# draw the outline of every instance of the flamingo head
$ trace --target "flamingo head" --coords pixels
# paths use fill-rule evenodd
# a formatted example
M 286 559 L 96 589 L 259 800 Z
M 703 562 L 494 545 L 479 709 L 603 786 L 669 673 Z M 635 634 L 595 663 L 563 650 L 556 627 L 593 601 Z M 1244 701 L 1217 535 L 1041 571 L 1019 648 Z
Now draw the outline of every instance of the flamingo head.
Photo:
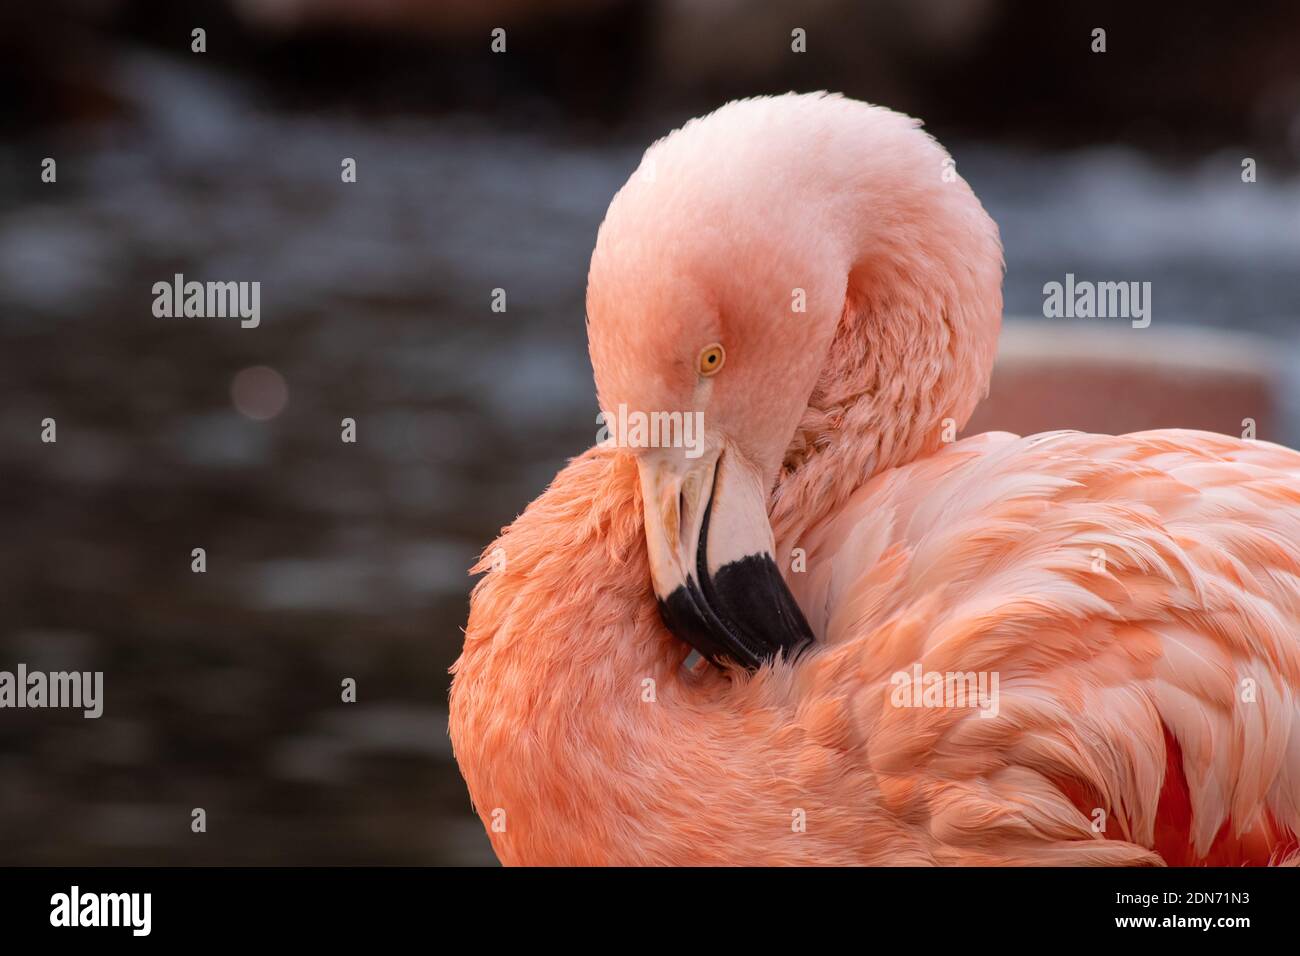
M 711 661 L 754 668 L 779 655 L 793 656 L 814 638 L 777 565 L 769 507 L 773 489 L 814 466 L 807 453 L 809 419 L 823 420 L 827 396 L 838 396 L 832 422 L 811 438 L 812 447 L 844 449 L 865 442 L 896 456 L 933 444 L 943 411 L 965 420 L 987 384 L 1001 311 L 1001 251 L 995 227 L 938 144 L 903 115 L 836 96 L 792 94 L 734 102 L 657 142 L 612 202 L 598 236 L 589 274 L 587 301 L 589 344 L 607 439 L 637 457 L 653 586 L 667 627 Z M 921 413 L 906 397 L 923 388 L 934 395 Z M 882 453 L 873 458 L 875 468 L 899 462 Z M 846 422 L 857 422 L 853 434 L 834 432 Z M 792 467 L 793 447 L 804 449 Z M 815 467 L 837 467 L 829 457 Z

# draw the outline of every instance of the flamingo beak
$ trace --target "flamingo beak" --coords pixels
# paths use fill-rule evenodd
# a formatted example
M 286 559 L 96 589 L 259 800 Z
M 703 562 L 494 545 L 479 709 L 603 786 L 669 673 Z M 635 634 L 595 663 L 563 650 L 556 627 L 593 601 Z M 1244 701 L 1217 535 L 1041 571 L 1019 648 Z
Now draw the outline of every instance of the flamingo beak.
M 766 509 L 767 499 L 759 473 L 729 447 L 691 460 L 661 452 L 638 459 L 645 517 L 648 554 L 654 588 L 663 621 L 674 634 L 716 665 L 728 658 L 752 671 L 781 654 L 790 660 L 814 640 L 810 627 L 785 583 L 773 558 L 774 540 Z

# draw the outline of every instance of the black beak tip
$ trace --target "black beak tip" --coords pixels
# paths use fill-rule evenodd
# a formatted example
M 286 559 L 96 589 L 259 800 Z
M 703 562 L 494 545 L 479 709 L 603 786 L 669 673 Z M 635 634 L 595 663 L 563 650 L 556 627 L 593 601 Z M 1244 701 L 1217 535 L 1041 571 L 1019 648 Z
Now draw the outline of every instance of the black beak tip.
M 698 583 L 693 579 L 658 601 L 661 616 L 669 629 L 716 665 L 727 658 L 752 671 L 780 655 L 792 659 L 814 642 L 811 630 L 770 555 L 754 554 L 724 565 L 713 576 Z

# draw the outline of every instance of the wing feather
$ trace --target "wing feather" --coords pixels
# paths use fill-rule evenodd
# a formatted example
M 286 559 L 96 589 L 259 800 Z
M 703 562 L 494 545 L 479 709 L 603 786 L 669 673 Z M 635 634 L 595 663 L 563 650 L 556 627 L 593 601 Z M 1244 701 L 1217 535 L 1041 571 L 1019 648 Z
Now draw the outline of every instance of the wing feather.
M 838 514 L 805 536 L 809 573 L 791 582 L 825 646 L 826 666 L 813 672 L 851 697 L 866 751 L 891 811 L 928 822 L 933 840 L 956 861 L 1062 862 L 1079 857 L 1147 862 L 1275 862 L 1294 849 L 1300 824 L 1300 454 L 1275 445 L 1198 432 L 1167 430 L 1117 437 L 1061 432 L 1021 439 L 1001 434 L 958 442 L 933 458 L 878 476 Z M 997 706 L 898 704 L 896 675 L 917 673 L 996 675 Z

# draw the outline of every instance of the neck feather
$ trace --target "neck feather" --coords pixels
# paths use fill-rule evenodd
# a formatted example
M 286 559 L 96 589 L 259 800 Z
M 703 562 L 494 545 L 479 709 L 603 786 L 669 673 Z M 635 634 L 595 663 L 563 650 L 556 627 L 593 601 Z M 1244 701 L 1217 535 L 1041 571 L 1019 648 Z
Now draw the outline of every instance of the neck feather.
M 860 268 L 851 274 L 845 303 L 821 373 L 789 448 L 771 500 L 771 520 L 779 548 L 796 541 L 801 533 L 840 509 L 850 495 L 875 475 L 933 453 L 942 443 L 954 440 L 988 390 L 1001 316 L 1000 261 L 986 269 L 921 283 L 905 262 Z

